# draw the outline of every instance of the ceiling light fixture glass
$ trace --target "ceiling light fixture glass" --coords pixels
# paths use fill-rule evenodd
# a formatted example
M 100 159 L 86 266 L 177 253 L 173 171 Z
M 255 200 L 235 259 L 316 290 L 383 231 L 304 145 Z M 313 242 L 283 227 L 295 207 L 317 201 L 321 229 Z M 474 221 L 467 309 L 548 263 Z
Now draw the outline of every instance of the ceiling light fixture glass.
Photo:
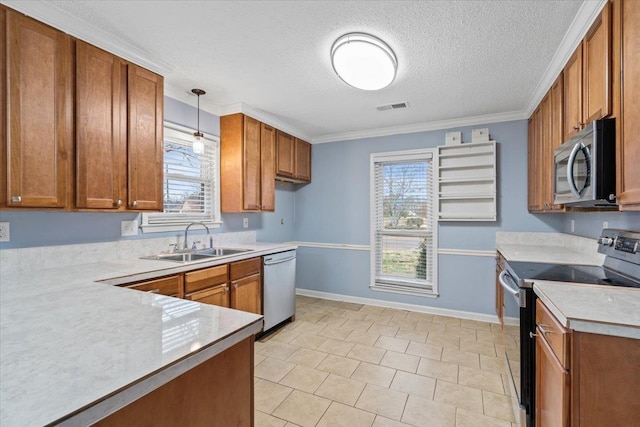
M 397 70 L 397 59 L 392 49 L 381 39 L 365 33 L 349 33 L 338 38 L 331 48 L 331 60 L 335 72 L 344 82 L 351 86 L 364 90 L 378 90 L 388 86 L 394 81 Z
M 200 95 L 204 95 L 207 93 L 201 89 L 192 89 L 191 92 L 198 96 L 198 103 L 197 130 L 194 134 L 194 139 L 192 145 L 193 152 L 196 154 L 200 154 L 204 153 L 204 143 L 203 139 L 204 135 L 200 132 L 199 125 L 200 112 L 199 99 Z

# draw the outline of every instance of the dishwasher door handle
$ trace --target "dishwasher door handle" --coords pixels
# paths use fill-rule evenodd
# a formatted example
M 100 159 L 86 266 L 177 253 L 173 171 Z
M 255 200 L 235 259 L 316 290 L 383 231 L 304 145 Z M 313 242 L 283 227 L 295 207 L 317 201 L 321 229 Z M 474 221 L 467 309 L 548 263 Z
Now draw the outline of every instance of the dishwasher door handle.
M 513 296 L 513 297 L 520 306 L 520 291 L 519 289 L 515 289 L 509 285 L 506 281 L 506 279 L 507 275 L 510 279 L 512 277 L 506 272 L 508 271 L 504 270 L 499 274 L 499 281 L 503 289 Z
M 264 261 L 264 265 L 274 265 L 290 261 L 296 259 L 296 257 L 295 256 L 291 257 L 274 261 L 271 259 L 265 259 Z

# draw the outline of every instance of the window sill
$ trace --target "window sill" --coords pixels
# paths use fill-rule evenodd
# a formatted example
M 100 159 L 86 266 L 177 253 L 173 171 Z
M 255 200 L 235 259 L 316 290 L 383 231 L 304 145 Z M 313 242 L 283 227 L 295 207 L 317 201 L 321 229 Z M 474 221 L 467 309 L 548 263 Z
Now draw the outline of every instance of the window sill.
M 391 293 L 407 295 L 423 297 L 432 298 L 439 298 L 439 293 L 432 291 L 428 290 L 414 289 L 410 289 L 406 287 L 401 287 L 390 285 L 373 284 L 369 286 L 371 290 L 376 291 Z
M 159 224 L 142 224 L 140 227 L 143 233 L 154 233 L 165 232 L 180 231 L 184 231 L 187 226 L 194 221 L 188 221 L 181 223 Z M 213 229 L 220 228 L 222 222 L 220 221 L 215 222 L 211 221 L 195 221 L 205 224 L 209 229 Z

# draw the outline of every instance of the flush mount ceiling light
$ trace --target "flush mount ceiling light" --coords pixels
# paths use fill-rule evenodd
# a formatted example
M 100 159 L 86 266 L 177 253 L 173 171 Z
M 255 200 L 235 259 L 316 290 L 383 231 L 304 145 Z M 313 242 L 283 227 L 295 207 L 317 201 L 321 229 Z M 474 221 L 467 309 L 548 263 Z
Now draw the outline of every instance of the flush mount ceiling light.
M 197 132 L 194 133 L 194 139 L 192 145 L 193 152 L 196 154 L 200 154 L 204 153 L 204 148 L 203 133 L 200 132 L 199 127 L 199 118 L 200 114 L 199 99 L 200 95 L 204 95 L 207 93 L 201 89 L 192 89 L 191 92 L 198 96 L 198 102 L 197 106 L 198 110 L 197 123 Z
M 391 48 L 383 41 L 371 35 L 363 33 L 349 33 L 338 38 L 331 48 L 331 59 L 334 70 L 341 79 L 349 85 L 364 90 L 378 90 L 388 86 L 395 79 L 397 68 L 397 59 Z

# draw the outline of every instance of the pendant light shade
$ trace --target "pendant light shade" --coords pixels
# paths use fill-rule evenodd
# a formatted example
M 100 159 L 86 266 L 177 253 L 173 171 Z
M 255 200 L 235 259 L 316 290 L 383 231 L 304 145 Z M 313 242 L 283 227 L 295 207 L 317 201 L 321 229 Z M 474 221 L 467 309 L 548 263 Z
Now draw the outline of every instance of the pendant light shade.
M 350 33 L 342 36 L 336 40 L 331 49 L 331 60 L 335 73 L 348 85 L 364 90 L 378 90 L 388 86 L 394 81 L 397 70 L 397 59 L 391 48 L 383 41 L 371 35 L 363 33 Z
M 196 94 L 198 98 L 198 105 L 197 128 L 197 132 L 194 132 L 194 139 L 192 145 L 193 152 L 196 154 L 200 154 L 204 153 L 204 143 L 203 139 L 204 135 L 200 132 L 199 127 L 199 117 L 200 113 L 199 100 L 200 95 L 204 95 L 207 93 L 201 89 L 192 89 L 192 93 Z

